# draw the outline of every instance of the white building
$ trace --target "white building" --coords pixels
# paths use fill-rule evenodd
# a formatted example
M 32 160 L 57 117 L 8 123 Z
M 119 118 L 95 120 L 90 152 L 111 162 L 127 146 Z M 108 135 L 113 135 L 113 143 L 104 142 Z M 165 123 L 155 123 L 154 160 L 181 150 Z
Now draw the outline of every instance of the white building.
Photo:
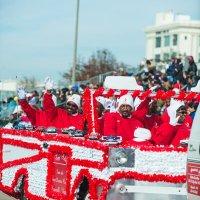
M 0 101 L 7 98 L 8 97 L 10 97 L 16 95 L 17 89 L 20 85 L 17 81 L 18 80 L 0 80 Z M 35 88 L 38 91 L 42 91 L 44 88 L 44 83 L 42 82 L 36 82 L 34 90 Z M 31 92 L 30 90 L 29 92 Z
M 165 61 L 169 60 L 172 56 L 183 57 L 191 55 L 194 57 L 195 62 L 200 63 L 200 21 L 195 21 L 190 19 L 190 16 L 186 15 L 175 15 L 171 12 L 162 12 L 156 14 L 156 20 L 155 25 L 146 28 L 145 30 L 147 42 L 146 43 L 146 59 L 154 59 L 157 61 L 161 60 Z
M 5 81 L 0 81 L 0 91 L 3 91 L 16 92 L 17 88 L 17 82 L 14 80 L 3 80 Z

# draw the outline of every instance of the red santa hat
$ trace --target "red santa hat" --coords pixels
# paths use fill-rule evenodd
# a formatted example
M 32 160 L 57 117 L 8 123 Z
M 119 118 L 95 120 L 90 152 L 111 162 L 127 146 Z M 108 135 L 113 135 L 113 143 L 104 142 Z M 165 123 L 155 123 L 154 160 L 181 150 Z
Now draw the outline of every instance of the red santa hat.
M 76 94 L 74 94 L 68 98 L 67 103 L 70 102 L 72 102 L 75 103 L 79 108 L 81 104 L 81 99 L 80 95 Z
M 145 128 L 137 128 L 134 132 L 134 138 L 133 140 L 137 142 L 141 142 L 146 141 L 151 139 L 152 135 L 151 136 L 151 131 Z
M 120 106 L 123 105 L 128 105 L 132 107 L 133 109 L 134 107 L 133 97 L 129 94 L 128 94 L 121 96 L 118 100 L 118 110 Z

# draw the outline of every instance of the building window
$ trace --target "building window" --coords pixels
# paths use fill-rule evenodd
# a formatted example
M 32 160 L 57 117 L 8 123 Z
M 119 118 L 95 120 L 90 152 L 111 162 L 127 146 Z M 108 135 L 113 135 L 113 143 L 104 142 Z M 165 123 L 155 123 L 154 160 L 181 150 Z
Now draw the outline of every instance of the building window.
M 178 35 L 177 34 L 173 34 L 173 45 L 176 46 L 178 42 Z
M 155 62 L 159 62 L 160 60 L 160 54 L 156 54 L 155 57 Z
M 164 62 L 168 62 L 170 57 L 169 53 L 165 53 L 164 52 L 163 57 Z
M 170 37 L 171 36 L 168 35 L 164 36 L 164 46 L 170 46 Z
M 161 47 L 161 37 L 156 37 L 156 48 Z

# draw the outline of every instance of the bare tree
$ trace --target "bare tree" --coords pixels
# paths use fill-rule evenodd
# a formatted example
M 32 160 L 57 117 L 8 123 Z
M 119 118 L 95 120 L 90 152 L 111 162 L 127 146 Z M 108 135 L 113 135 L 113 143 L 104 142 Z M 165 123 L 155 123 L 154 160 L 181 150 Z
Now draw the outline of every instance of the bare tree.
M 86 62 L 82 61 L 79 59 L 77 63 L 76 70 L 76 80 L 79 81 L 86 80 L 92 77 L 108 72 L 117 70 L 121 67 L 123 67 L 123 69 L 126 65 L 122 63 L 118 63 L 115 57 L 109 50 L 105 49 L 101 50 L 99 50 L 91 55 L 91 56 Z M 66 79 L 70 79 L 72 74 L 72 67 L 68 72 L 63 74 L 63 77 Z
M 36 87 L 36 82 L 37 84 L 35 77 L 28 77 L 24 76 L 23 78 L 19 80 L 19 85 L 24 87 L 29 91 L 34 90 Z

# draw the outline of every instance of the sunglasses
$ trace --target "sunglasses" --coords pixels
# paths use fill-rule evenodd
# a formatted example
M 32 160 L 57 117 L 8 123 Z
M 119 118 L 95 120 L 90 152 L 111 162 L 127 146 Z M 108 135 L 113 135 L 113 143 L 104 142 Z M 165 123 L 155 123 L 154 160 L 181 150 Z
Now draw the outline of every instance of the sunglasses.
M 184 115 L 188 114 L 187 113 L 186 111 L 180 111 L 177 113 Z
M 78 108 L 78 106 L 76 104 L 68 103 L 67 102 L 66 107 L 70 108 L 68 107 Z

